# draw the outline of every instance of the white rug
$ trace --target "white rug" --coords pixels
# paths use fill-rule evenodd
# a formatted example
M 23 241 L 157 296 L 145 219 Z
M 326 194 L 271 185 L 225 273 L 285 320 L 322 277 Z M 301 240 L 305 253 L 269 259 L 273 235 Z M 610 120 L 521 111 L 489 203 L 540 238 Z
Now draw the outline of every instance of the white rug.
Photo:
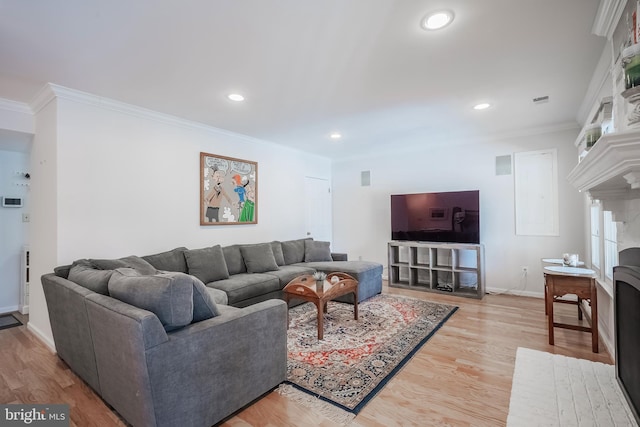
M 637 426 L 634 418 L 615 378 L 615 368 L 611 365 L 542 352 L 524 348 L 518 348 L 512 386 L 507 427 L 551 426 L 608 427 L 622 427 Z

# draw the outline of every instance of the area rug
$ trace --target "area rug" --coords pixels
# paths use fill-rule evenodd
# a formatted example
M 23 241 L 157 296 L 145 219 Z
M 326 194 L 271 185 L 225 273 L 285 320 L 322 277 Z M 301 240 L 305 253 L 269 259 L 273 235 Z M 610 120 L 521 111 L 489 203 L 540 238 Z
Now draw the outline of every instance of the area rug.
M 615 378 L 615 366 L 523 348 L 518 348 L 512 386 L 507 427 L 552 426 L 577 426 L 628 427 L 637 425 L 629 407 Z
M 0 315 L 0 330 L 18 326 L 22 325 L 22 323 L 16 318 L 11 314 L 7 314 L 3 315 Z
M 331 301 L 327 306 L 327 312 L 324 316 L 324 340 L 317 340 L 316 306 L 308 302 L 289 310 L 290 320 L 288 334 L 288 365 L 287 378 L 290 385 L 281 386 L 278 392 L 308 406 L 312 405 L 324 413 L 331 410 L 327 403 L 347 412 L 343 420 L 336 420 L 335 416 L 330 418 L 343 424 L 354 417 L 444 323 L 455 311 L 457 307 L 410 298 L 380 294 L 359 304 L 359 320 L 354 320 L 353 305 Z M 308 395 L 296 395 L 296 390 L 304 392 Z

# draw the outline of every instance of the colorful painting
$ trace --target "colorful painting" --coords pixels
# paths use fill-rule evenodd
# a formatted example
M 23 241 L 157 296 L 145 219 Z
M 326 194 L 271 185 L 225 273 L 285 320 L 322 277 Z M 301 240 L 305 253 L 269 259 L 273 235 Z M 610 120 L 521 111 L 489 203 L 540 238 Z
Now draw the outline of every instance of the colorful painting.
M 224 225 L 257 224 L 257 170 L 259 165 L 255 162 L 200 152 L 200 225 Z

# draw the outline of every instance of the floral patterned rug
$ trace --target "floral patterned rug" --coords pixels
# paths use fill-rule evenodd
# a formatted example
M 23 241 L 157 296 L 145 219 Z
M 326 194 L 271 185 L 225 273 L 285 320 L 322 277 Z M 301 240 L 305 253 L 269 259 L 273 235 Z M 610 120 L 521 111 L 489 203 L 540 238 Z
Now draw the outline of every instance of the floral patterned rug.
M 315 305 L 308 303 L 292 308 L 289 312 L 290 320 L 288 332 L 288 382 L 300 389 L 356 415 L 368 402 L 444 323 L 456 311 L 457 307 L 404 297 L 381 294 L 359 303 L 359 320 L 354 320 L 353 305 L 331 301 L 324 316 L 324 340 L 318 341 L 317 336 L 317 314 Z

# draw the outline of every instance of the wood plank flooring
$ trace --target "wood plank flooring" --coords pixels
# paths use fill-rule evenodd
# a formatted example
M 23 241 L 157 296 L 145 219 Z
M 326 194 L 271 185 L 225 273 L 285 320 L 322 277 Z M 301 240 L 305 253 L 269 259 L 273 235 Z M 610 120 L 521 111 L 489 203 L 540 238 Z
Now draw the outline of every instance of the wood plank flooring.
M 482 301 L 447 295 L 385 287 L 383 292 L 456 305 L 460 308 L 447 322 L 357 416 L 354 425 L 369 426 L 505 426 L 507 416 L 516 349 L 523 347 L 612 364 L 611 357 L 601 344 L 601 353 L 591 353 L 590 334 L 571 330 L 556 329 L 556 345 L 549 347 L 543 299 L 488 294 Z M 126 425 L 98 396 L 24 326 L 0 330 L 0 403 L 69 403 L 71 407 L 71 424 L 75 426 L 119 426 Z M 275 393 L 268 394 L 221 424 L 226 427 L 263 426 L 336 426 L 333 422 Z M 578 323 L 575 306 L 558 304 L 556 310 L 562 321 Z

